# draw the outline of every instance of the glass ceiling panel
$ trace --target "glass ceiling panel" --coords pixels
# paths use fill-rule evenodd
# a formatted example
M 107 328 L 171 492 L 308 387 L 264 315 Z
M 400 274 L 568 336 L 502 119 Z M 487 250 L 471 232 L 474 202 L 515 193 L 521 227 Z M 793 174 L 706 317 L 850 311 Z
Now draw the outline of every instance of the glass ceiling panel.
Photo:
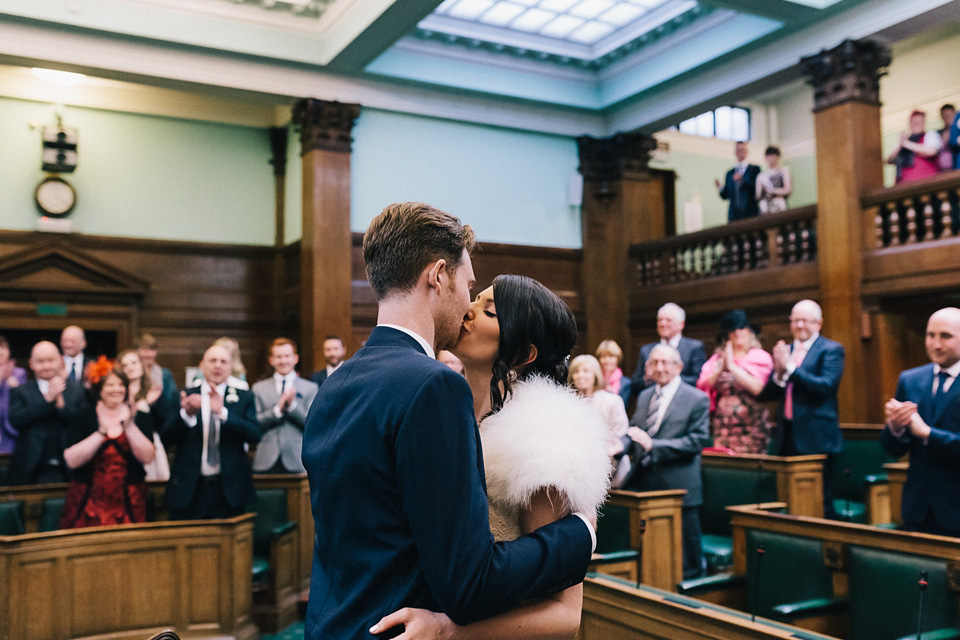
M 649 14 L 666 5 L 677 4 L 677 0 L 446 0 L 434 11 L 433 16 L 443 16 L 500 28 L 513 32 L 522 32 L 578 44 L 593 45 L 627 27 L 636 24 Z

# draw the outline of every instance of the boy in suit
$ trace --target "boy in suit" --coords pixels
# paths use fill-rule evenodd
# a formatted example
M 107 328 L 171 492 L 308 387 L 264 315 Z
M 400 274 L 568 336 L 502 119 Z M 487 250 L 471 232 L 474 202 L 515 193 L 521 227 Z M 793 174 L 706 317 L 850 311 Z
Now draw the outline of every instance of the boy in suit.
M 571 515 L 512 542 L 495 542 L 490 531 L 484 474 L 471 392 L 464 377 L 433 358 L 436 350 L 455 346 L 469 305 L 474 276 L 470 256 L 475 243 L 473 231 L 451 215 L 421 203 L 392 204 L 373 220 L 364 237 L 363 249 L 368 278 L 378 300 L 378 322 L 364 346 L 322 386 L 307 417 L 302 458 L 308 473 L 316 532 L 311 589 L 304 632 L 309 640 L 367 638 L 382 617 L 406 606 L 441 611 L 458 624 L 466 624 L 515 607 L 524 600 L 557 592 L 582 581 L 596 541 L 593 529 L 582 516 Z
M 275 373 L 269 378 L 258 382 L 251 388 L 255 398 L 257 420 L 263 432 L 263 437 L 257 448 L 252 468 L 259 473 L 304 473 L 305 469 L 301 461 L 302 435 L 307 413 L 318 390 L 317 385 L 298 376 L 295 367 L 299 360 L 295 344 L 287 338 L 277 338 L 270 344 L 268 361 Z

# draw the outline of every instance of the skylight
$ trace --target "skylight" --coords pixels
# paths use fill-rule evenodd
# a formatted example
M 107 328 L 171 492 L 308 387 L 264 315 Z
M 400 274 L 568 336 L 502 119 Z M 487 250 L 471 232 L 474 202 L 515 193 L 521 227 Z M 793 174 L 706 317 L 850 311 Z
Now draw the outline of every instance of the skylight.
M 675 0 L 446 0 L 434 11 L 433 15 L 475 22 L 485 25 L 586 45 L 593 45 L 667 4 L 676 3 Z

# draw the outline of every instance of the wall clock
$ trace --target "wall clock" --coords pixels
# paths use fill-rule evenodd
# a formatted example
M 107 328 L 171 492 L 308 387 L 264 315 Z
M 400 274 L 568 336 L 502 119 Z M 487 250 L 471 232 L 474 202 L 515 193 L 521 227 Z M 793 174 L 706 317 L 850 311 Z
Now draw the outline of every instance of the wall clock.
M 35 198 L 36 204 L 40 211 L 48 216 L 63 217 L 69 214 L 73 209 L 76 203 L 76 193 L 73 187 L 65 180 L 57 176 L 49 176 L 40 182 L 35 191 Z

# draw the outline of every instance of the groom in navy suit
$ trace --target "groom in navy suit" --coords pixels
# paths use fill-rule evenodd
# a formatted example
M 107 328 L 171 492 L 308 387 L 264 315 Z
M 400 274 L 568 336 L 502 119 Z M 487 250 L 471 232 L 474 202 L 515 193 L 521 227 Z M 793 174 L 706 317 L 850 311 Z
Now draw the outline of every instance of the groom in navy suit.
M 928 320 L 925 343 L 931 363 L 901 372 L 894 398 L 885 404 L 886 427 L 881 435 L 881 444 L 888 453 L 898 457 L 908 453 L 910 461 L 902 498 L 902 519 L 906 529 L 927 533 L 960 537 L 960 412 L 960 385 L 955 383 L 960 371 L 960 308 L 948 307 L 935 312 Z
M 311 589 L 305 628 L 306 639 L 317 640 L 367 638 L 381 630 L 371 628 L 384 616 L 407 606 L 446 613 L 457 624 L 466 624 L 512 608 L 525 600 L 560 591 L 583 580 L 595 542 L 593 528 L 576 513 L 512 542 L 495 542 L 489 528 L 482 456 L 472 396 L 464 377 L 434 359 L 435 350 L 456 345 L 474 281 L 470 253 L 474 246 L 474 232 L 451 215 L 420 203 L 391 204 L 372 222 L 364 237 L 363 248 L 368 278 L 379 302 L 378 323 L 365 345 L 322 386 L 307 417 L 302 456 L 308 473 L 316 532 Z M 402 628 L 380 635 L 393 638 Z

